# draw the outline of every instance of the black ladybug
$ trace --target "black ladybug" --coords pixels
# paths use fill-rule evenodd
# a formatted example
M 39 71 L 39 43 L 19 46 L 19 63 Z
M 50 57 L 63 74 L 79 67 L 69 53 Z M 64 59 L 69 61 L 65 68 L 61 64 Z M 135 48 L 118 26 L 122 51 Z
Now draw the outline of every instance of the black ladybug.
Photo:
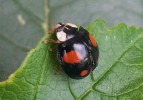
M 89 35 L 89 32 L 83 28 L 84 27 L 79 26 L 69 23 L 63 24 L 65 23 L 59 23 L 55 25 L 53 29 L 53 33 L 56 33 L 57 41 L 53 40 L 47 40 L 47 42 L 54 42 L 58 43 L 57 53 L 57 57 L 60 64 L 65 73 L 70 77 L 74 79 L 81 79 L 85 77 L 90 74 L 90 72 L 94 70 L 97 65 L 98 62 L 99 52 L 98 46 L 96 41 L 90 33 Z

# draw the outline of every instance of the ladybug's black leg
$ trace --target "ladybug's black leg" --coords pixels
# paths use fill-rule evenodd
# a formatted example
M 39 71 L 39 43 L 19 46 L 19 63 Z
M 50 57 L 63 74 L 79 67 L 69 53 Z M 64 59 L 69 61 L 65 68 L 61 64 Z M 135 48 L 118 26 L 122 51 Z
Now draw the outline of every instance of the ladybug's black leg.
M 92 72 L 95 68 L 95 64 L 94 59 L 92 53 L 89 53 L 90 58 L 92 66 L 91 70 L 92 68 Z
M 95 54 L 93 50 L 91 49 L 94 49 L 90 46 L 86 45 L 86 42 L 85 44 L 88 50 L 90 59 L 90 64 L 91 62 L 92 66 L 91 70 L 93 71 L 95 69 L 96 65 L 95 58 L 94 59 Z

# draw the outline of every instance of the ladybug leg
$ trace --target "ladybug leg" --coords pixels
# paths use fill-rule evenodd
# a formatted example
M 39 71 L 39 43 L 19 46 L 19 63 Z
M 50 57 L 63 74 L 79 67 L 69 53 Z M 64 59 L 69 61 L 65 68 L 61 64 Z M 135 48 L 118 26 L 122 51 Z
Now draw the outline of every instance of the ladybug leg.
M 56 30 L 56 25 L 53 25 L 51 29 L 48 30 L 48 34 L 52 34 L 56 32 L 55 28 Z
M 92 47 L 87 46 L 88 52 L 89 52 L 89 56 L 91 61 L 92 67 L 91 68 L 92 72 L 94 70 L 96 66 L 95 59 L 93 55 L 95 55 L 92 49 L 90 48 Z
M 49 40 L 45 40 L 41 42 L 45 44 L 51 43 L 56 43 L 57 44 L 62 43 L 58 40 L 54 40 L 50 39 Z M 57 46 L 53 48 L 49 48 L 49 51 L 56 51 L 57 50 Z
M 55 51 L 57 50 L 57 48 L 58 44 L 57 46 L 56 44 L 56 47 L 50 48 L 49 47 L 49 51 L 52 51 L 50 52 Z
M 94 60 L 93 55 L 90 54 L 90 57 L 92 66 L 91 70 L 93 71 L 95 68 L 95 64 Z
M 51 34 L 56 33 L 56 29 L 62 25 L 62 23 L 58 23 L 60 24 L 56 24 L 52 26 L 52 28 L 48 30 L 48 33 Z
M 62 68 L 59 66 L 54 69 L 55 70 L 55 74 L 58 75 L 61 73 Z
M 62 43 L 58 40 L 54 40 L 50 39 L 49 40 L 45 40 L 42 42 L 46 44 L 51 43 L 56 43 L 57 44 Z

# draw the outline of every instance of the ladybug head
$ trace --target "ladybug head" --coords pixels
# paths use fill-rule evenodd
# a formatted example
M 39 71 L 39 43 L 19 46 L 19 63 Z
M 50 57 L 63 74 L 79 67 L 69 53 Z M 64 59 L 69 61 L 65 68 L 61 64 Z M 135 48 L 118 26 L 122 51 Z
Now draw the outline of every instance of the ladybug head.
M 78 31 L 78 26 L 71 23 L 65 23 L 67 24 L 62 23 L 58 23 L 55 28 L 57 39 L 62 42 L 63 42 L 70 39 L 74 37 Z

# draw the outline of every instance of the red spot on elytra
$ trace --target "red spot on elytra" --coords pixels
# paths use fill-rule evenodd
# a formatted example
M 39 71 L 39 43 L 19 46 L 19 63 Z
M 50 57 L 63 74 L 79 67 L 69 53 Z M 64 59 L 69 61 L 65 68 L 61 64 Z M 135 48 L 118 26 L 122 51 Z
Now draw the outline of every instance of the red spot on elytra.
M 84 76 L 88 74 L 88 70 L 83 70 L 80 74 L 80 76 Z
M 82 55 L 79 53 L 73 50 L 71 50 L 71 51 L 64 54 L 63 59 L 66 63 L 74 64 L 75 63 L 80 63 L 81 59 L 82 59 Z
M 89 38 L 94 47 L 98 46 L 97 45 L 97 44 L 94 38 L 91 34 L 89 34 Z

